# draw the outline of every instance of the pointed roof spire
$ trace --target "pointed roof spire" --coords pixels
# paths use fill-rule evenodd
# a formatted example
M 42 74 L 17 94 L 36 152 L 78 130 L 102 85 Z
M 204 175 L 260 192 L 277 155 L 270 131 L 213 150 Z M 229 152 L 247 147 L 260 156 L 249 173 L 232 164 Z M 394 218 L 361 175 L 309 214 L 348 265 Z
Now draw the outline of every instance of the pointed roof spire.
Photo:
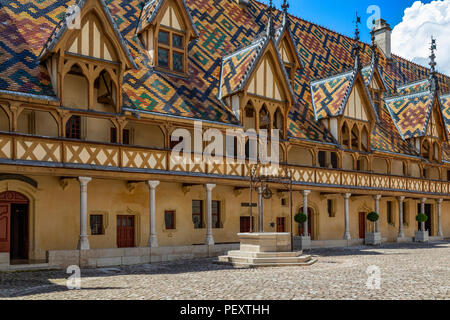
M 436 40 L 432 35 L 431 37 L 431 45 L 430 50 L 431 52 L 429 66 L 430 64 L 430 80 L 431 88 L 434 92 L 435 91 L 439 90 L 438 83 L 436 75 L 436 66 L 437 64 L 435 58 L 436 60 L 435 50 L 437 50 Z
M 268 9 L 267 9 L 269 17 L 267 28 L 267 36 L 272 36 L 272 38 L 275 34 L 274 17 L 274 13 L 275 7 L 273 6 L 273 2 L 274 1 L 270 0 Z
M 377 50 L 377 45 L 375 39 L 375 23 L 374 21 L 374 26 L 371 32 L 371 45 L 370 47 L 372 51 L 372 61 L 373 65 L 377 65 L 378 63 L 379 58 Z
M 361 18 L 359 17 L 357 11 L 356 13 L 355 28 L 355 37 L 354 39 L 355 41 L 352 48 L 352 56 L 355 60 L 354 68 L 357 70 L 361 69 L 360 52 L 361 49 L 359 45 L 360 36 L 359 38 L 360 33 L 359 28 L 359 24 L 361 24 Z
M 287 0 L 283 0 L 283 3 L 281 7 L 282 7 L 283 11 L 283 26 L 284 26 L 290 23 L 289 17 L 288 14 L 289 4 Z

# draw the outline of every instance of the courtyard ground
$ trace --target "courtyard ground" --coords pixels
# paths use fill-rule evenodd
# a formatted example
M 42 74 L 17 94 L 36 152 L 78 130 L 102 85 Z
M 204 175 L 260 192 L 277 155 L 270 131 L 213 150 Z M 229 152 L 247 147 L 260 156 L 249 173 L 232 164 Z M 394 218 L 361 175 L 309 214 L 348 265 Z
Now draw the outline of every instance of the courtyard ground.
M 120 299 L 186 299 L 190 300 L 203 299 L 251 300 L 258 299 L 275 300 L 304 299 L 392 299 L 396 300 L 419 299 L 441 299 L 450 300 L 450 240 L 427 244 L 387 244 L 377 247 L 360 247 L 313 250 L 307 253 L 318 257 L 318 262 L 311 267 L 295 267 L 248 269 L 235 269 L 213 263 L 214 259 L 205 259 L 162 263 L 129 267 L 81 270 L 81 290 L 69 290 L 66 285 L 67 278 L 71 276 L 63 271 L 23 272 L 17 273 L 0 273 L 0 299 L 65 299 L 69 300 Z M 380 281 L 377 289 L 377 277 L 378 273 Z M 372 289 L 367 287 L 368 281 Z

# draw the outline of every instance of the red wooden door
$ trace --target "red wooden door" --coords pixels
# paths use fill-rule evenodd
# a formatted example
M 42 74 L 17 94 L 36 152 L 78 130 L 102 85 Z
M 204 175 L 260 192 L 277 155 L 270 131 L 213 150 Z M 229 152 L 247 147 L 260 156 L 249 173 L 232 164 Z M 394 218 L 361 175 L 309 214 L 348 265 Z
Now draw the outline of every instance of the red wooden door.
M 359 214 L 359 237 L 360 239 L 364 239 L 365 238 L 366 228 L 366 213 L 362 212 L 360 213 Z
M 285 231 L 285 219 L 284 217 L 280 217 L 278 218 L 277 219 L 277 233 L 284 233 Z
M 135 246 L 135 216 L 117 216 L 117 244 L 118 248 L 130 248 Z
M 10 252 L 10 204 L 0 203 L 0 252 Z

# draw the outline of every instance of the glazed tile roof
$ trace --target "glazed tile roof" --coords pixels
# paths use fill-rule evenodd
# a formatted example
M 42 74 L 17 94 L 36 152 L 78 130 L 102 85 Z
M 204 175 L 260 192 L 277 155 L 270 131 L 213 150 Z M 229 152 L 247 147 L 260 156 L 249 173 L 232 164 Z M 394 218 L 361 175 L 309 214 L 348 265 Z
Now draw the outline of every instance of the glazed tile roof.
M 410 94 L 422 92 L 430 89 L 430 86 L 429 79 L 425 79 L 417 82 L 410 83 L 402 86 L 398 88 L 397 89 L 398 94 L 402 95 L 406 94 Z
M 264 50 L 268 43 L 268 37 L 261 37 L 245 48 L 239 49 L 235 52 L 223 58 L 222 62 L 220 86 L 223 96 L 229 95 L 242 89 L 249 77 L 253 68 L 261 54 Z
M 347 100 L 353 86 L 356 74 L 353 70 L 339 75 L 317 81 L 311 82 L 311 89 L 312 101 L 316 118 L 317 120 L 327 117 L 332 117 L 339 116 L 344 109 Z
M 386 104 L 395 123 L 400 133 L 404 139 L 419 137 L 425 135 L 428 122 L 432 109 L 435 96 L 432 92 L 427 90 L 418 93 L 414 93 L 386 99 Z
M 440 97 L 441 107 L 442 113 L 446 123 L 448 133 L 450 133 L 450 94 L 445 94 L 447 95 L 441 95 Z
M 150 21 L 160 1 L 152 3 L 142 0 L 104 0 L 126 45 L 138 68 L 126 72 L 123 89 L 124 108 L 162 115 L 176 116 L 238 125 L 238 121 L 232 113 L 218 98 L 221 63 L 224 56 L 252 43 L 265 28 L 267 20 L 266 5 L 252 0 L 248 9 L 244 10 L 233 0 L 185 0 L 198 34 L 198 39 L 189 44 L 189 76 L 185 78 L 176 77 L 154 71 L 150 65 L 142 45 L 135 32 L 144 26 L 143 21 Z M 0 0 L 0 91 L 32 94 L 40 96 L 55 96 L 47 71 L 40 65 L 38 56 L 54 30 L 64 18 L 67 7 L 74 4 L 76 0 Z M 304 67 L 297 72 L 293 89 L 298 102 L 291 109 L 288 123 L 289 137 L 329 143 L 335 143 L 333 138 L 319 122 L 315 121 L 310 84 L 312 79 L 321 79 L 343 73 L 353 67 L 352 46 L 355 40 L 297 17 L 290 16 L 290 31 Z M 404 84 L 425 79 L 429 76 L 429 70 L 395 55 L 389 62 L 380 53 L 379 71 L 388 90 L 393 92 Z M 413 154 L 405 145 L 390 116 L 389 110 L 385 109 L 380 114 L 380 125 L 373 132 L 374 149 L 382 151 Z M 361 43 L 361 63 L 366 66 L 371 63 L 371 50 L 369 44 Z M 439 86 L 443 92 L 450 92 L 449 77 L 438 74 Z M 275 22 L 277 26 L 281 25 L 282 15 L 280 11 L 275 11 Z M 147 10 L 142 10 L 147 2 Z M 230 78 L 230 88 L 234 85 Z

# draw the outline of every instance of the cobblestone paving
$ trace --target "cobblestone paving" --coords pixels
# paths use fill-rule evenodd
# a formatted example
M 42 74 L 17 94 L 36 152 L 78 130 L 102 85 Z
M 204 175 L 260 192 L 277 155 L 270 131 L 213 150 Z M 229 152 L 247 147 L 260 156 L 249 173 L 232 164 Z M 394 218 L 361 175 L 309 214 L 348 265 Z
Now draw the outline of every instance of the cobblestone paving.
M 67 290 L 66 280 L 69 275 L 61 271 L 6 273 L 0 273 L 0 299 L 9 299 L 172 299 L 241 299 L 245 300 L 262 299 L 272 300 L 285 299 L 388 299 L 402 300 L 407 299 L 443 299 L 450 300 L 450 241 L 428 244 L 384 245 L 380 247 L 359 247 L 336 249 L 321 249 L 310 252 L 320 260 L 315 265 L 308 267 L 296 267 L 249 269 L 233 269 L 229 267 L 214 264 L 212 259 L 206 259 L 117 268 L 82 270 L 82 290 Z M 381 288 L 369 290 L 366 285 L 369 276 L 366 272 L 369 266 L 379 266 L 381 274 Z

